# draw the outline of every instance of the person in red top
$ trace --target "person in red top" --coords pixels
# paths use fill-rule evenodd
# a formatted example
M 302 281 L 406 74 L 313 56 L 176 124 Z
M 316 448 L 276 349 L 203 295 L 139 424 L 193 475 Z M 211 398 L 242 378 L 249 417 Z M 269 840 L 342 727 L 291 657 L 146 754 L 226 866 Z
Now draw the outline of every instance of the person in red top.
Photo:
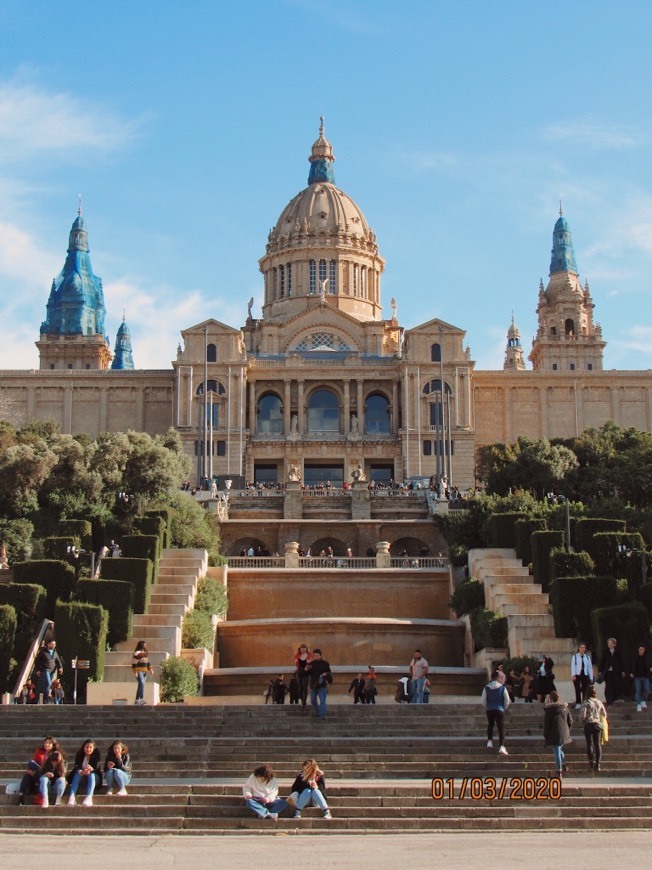
M 301 644 L 298 648 L 295 654 L 294 660 L 301 704 L 303 710 L 306 710 L 308 688 L 309 684 L 309 674 L 305 668 L 313 661 L 313 656 L 306 644 Z
M 56 740 L 52 737 L 48 736 L 44 740 L 42 745 L 35 750 L 33 757 L 28 764 L 20 784 L 18 802 L 21 806 L 24 802 L 24 796 L 38 792 L 39 784 L 37 774 L 49 756 L 54 751 L 60 751 L 60 748 Z

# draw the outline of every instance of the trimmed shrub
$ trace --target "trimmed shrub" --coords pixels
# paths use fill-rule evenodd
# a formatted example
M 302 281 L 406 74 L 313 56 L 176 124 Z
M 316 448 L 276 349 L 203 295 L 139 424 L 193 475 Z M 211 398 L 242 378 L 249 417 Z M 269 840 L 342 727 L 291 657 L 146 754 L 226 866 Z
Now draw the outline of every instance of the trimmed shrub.
M 622 603 L 617 581 L 612 577 L 588 576 L 559 577 L 551 583 L 549 591 L 555 625 L 556 637 L 573 637 L 584 641 L 590 649 L 595 649 L 595 640 L 592 627 L 591 612 L 596 607 L 611 607 Z
M 543 519 L 520 519 L 515 522 L 516 540 L 516 553 L 524 565 L 529 565 L 532 561 L 531 536 L 533 532 L 547 530 L 547 522 Z
M 630 590 L 640 589 L 641 583 L 641 563 L 639 558 L 633 558 L 619 552 L 619 546 L 623 546 L 628 550 L 643 550 L 645 545 L 642 536 L 638 533 L 610 532 L 597 532 L 593 538 L 593 546 L 595 554 L 596 569 L 598 573 L 627 578 Z
M 528 514 L 521 512 L 507 512 L 505 513 L 495 513 L 490 516 L 488 523 L 490 543 L 490 547 L 501 548 L 516 548 L 517 544 L 516 526 L 515 525 L 518 520 L 528 519 Z
M 113 648 L 120 642 L 127 640 L 131 635 L 133 615 L 134 585 L 130 582 L 118 580 L 83 580 L 78 583 L 78 597 L 80 601 L 101 606 L 109 613 L 108 634 L 108 645 Z
M 196 596 L 193 609 L 206 612 L 212 615 L 224 616 L 227 612 L 228 608 L 228 598 L 226 589 L 223 584 L 214 578 L 208 577 L 204 577 L 198 581 Z
M 64 520 L 60 520 L 58 524 L 61 536 L 71 536 L 78 537 L 81 541 L 82 547 L 88 550 L 92 549 L 92 525 L 90 521 L 77 519 L 68 519 Z
M 214 648 L 215 638 L 215 631 L 213 627 L 211 615 L 205 611 L 199 610 L 191 610 L 186 613 L 183 619 L 182 628 L 182 648 L 186 649 L 201 648 L 205 648 L 212 652 Z
M 588 552 L 595 561 L 597 559 L 593 544 L 593 538 L 596 533 L 601 532 L 625 532 L 625 521 L 617 519 L 593 518 L 580 518 L 575 521 L 573 532 L 573 541 L 576 550 L 583 550 Z
M 638 645 L 642 642 L 649 643 L 650 633 L 650 622 L 646 608 L 641 602 L 631 602 L 619 606 L 602 608 L 593 610 L 591 616 L 596 656 L 596 661 L 600 661 L 607 647 L 607 639 L 612 636 L 617 639 L 624 666 L 627 668 L 637 652 Z
M 76 536 L 61 536 L 59 537 L 50 537 L 43 539 L 42 543 L 44 555 L 46 559 L 53 559 L 67 561 L 69 557 L 69 547 L 74 547 L 79 550 L 81 546 L 80 538 Z
M 86 677 L 98 681 L 103 680 L 108 624 L 108 613 L 103 607 L 81 602 L 64 603 L 59 601 L 56 605 L 54 618 L 56 629 L 57 646 L 64 665 L 64 673 L 66 693 L 70 698 L 74 677 L 74 672 L 71 667 L 71 660 L 76 657 L 90 660 L 90 669 L 84 673 Z
M 508 625 L 507 618 L 483 607 L 476 607 L 470 614 L 471 629 L 476 651 L 486 647 L 493 648 L 503 648 L 507 646 Z
M 465 567 L 468 562 L 468 548 L 462 544 L 455 544 L 448 547 L 448 557 L 452 567 Z
M 47 590 L 46 607 L 46 618 L 51 618 L 57 599 L 66 602 L 71 600 L 75 582 L 75 572 L 72 566 L 60 560 L 33 560 L 28 562 L 18 563 L 13 566 L 14 580 L 19 583 L 25 583 L 41 585 Z
M 153 535 L 145 535 L 139 534 L 133 535 L 123 536 L 121 540 L 121 549 L 123 557 L 129 558 L 148 559 L 154 563 L 160 558 L 160 541 L 158 537 Z
M 145 517 L 160 517 L 164 521 L 163 544 L 162 543 L 163 548 L 169 548 L 171 545 L 171 526 L 173 511 L 168 508 L 160 508 L 145 511 Z
M 26 561 L 30 559 L 32 554 L 32 539 L 34 531 L 34 527 L 33 523 L 25 519 L 18 519 L 10 520 L 0 518 L 0 539 L 5 545 L 7 549 L 8 559 L 11 566 L 15 561 Z
M 460 617 L 472 611 L 478 607 L 484 608 L 485 602 L 485 593 L 484 584 L 474 578 L 470 578 L 460 583 L 452 594 L 450 601 L 450 608 Z
M 550 583 L 550 554 L 553 549 L 563 547 L 564 543 L 564 532 L 557 530 L 545 530 L 532 533 L 531 538 L 532 557 L 533 573 L 535 582 L 541 584 L 543 591 L 547 593 Z
M 0 606 L 0 691 L 4 691 L 8 688 L 7 684 L 11 668 L 11 664 L 14 648 L 15 638 L 17 626 L 17 616 L 14 607 L 4 604 Z
M 122 558 L 106 558 L 101 561 L 100 576 L 102 580 L 120 580 L 131 582 L 134 587 L 134 600 L 133 604 L 135 613 L 147 613 L 150 598 L 153 572 L 153 563 L 148 559 L 120 557 Z
M 171 703 L 183 701 L 185 697 L 198 695 L 198 677 L 197 672 L 191 664 L 180 657 L 170 657 L 161 664 L 160 673 L 161 702 Z
M 46 589 L 39 585 L 24 583 L 11 583 L 7 584 L 0 584 L 0 604 L 13 606 L 17 619 L 17 625 L 14 646 L 14 657 L 22 663 L 42 621 L 45 617 L 46 607 Z
M 652 583 L 647 583 L 641 590 L 639 596 L 640 600 L 647 609 L 648 615 L 652 623 Z
M 594 572 L 595 566 L 593 561 L 588 553 L 584 552 L 578 552 L 570 553 L 562 548 L 554 548 L 550 554 L 550 569 L 551 581 L 559 577 L 588 576 Z
M 157 516 L 146 516 L 136 518 L 134 522 L 134 531 L 143 536 L 155 536 L 158 540 L 158 546 L 157 557 L 160 558 L 161 552 L 164 545 L 166 526 L 164 518 Z

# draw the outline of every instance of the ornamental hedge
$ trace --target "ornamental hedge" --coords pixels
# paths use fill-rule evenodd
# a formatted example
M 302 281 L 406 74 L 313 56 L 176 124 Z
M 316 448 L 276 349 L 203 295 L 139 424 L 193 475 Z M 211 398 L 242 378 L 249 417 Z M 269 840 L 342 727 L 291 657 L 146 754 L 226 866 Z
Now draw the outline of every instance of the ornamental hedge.
M 555 625 L 556 637 L 573 637 L 580 641 L 584 641 L 590 649 L 595 649 L 596 638 L 593 633 L 592 612 L 596 607 L 600 608 L 611 607 L 621 604 L 623 594 L 615 578 L 608 576 L 590 576 L 559 577 L 551 582 L 549 592 Z
M 576 550 L 581 550 L 589 552 L 593 559 L 597 560 L 593 539 L 595 534 L 601 532 L 625 532 L 625 521 L 617 519 L 595 518 L 580 518 L 575 521 L 573 532 L 573 541 Z
M 508 512 L 504 513 L 495 513 L 490 516 L 488 522 L 488 526 L 490 546 L 496 548 L 510 548 L 515 549 L 517 545 L 516 521 L 529 518 L 527 514 L 522 512 Z
M 542 586 L 542 591 L 547 592 L 549 587 L 551 578 L 550 571 L 550 553 L 556 548 L 560 548 L 564 546 L 564 532 L 556 530 L 544 530 L 531 533 L 532 560 L 534 581 Z
M 75 582 L 75 572 L 72 566 L 60 560 L 35 560 L 27 562 L 17 563 L 13 566 L 14 580 L 19 583 L 37 584 L 42 586 L 46 589 L 47 595 L 45 609 L 46 609 L 45 618 L 51 618 L 57 599 L 66 602 L 71 600 Z
M 645 546 L 642 536 L 638 533 L 610 532 L 597 532 L 593 538 L 593 548 L 595 553 L 596 571 L 602 574 L 610 574 L 614 576 L 627 578 L 631 589 L 638 589 L 641 585 L 641 562 L 639 557 L 630 557 L 619 552 L 619 547 L 623 546 L 628 550 L 643 550 Z
M 109 616 L 108 629 L 108 644 L 112 648 L 122 641 L 128 640 L 131 635 L 133 616 L 134 584 L 128 581 L 99 579 L 101 580 L 81 580 L 78 585 L 78 596 L 80 601 L 101 606 L 107 611 Z
M 159 542 L 157 555 L 160 559 L 161 551 L 165 545 L 166 521 L 163 517 L 151 515 L 136 518 L 134 522 L 134 531 L 141 535 L 148 536 L 154 536 L 158 538 Z
M 46 589 L 40 585 L 25 583 L 10 583 L 8 584 L 0 584 L 0 604 L 12 606 L 16 612 L 17 624 L 14 647 L 14 656 L 20 663 L 24 659 L 33 640 L 46 614 Z
M 180 657 L 170 657 L 161 664 L 160 677 L 161 702 L 182 702 L 186 696 L 194 696 L 198 694 L 198 675 L 196 669 L 191 664 Z
M 600 661 L 607 647 L 607 639 L 614 636 L 617 640 L 624 667 L 629 668 L 640 643 L 649 644 L 650 634 L 650 620 L 645 606 L 640 602 L 631 602 L 620 606 L 602 608 L 593 610 L 591 617 L 596 656 L 597 661 Z
M 90 521 L 77 519 L 67 519 L 58 521 L 58 527 L 61 535 L 78 537 L 81 541 L 82 547 L 87 550 L 92 549 L 92 526 Z
M 478 607 L 484 608 L 485 602 L 485 591 L 483 583 L 474 578 L 469 578 L 461 582 L 455 589 L 452 595 L 449 603 L 452 610 L 460 617 L 474 610 Z
M 547 524 L 545 519 L 531 519 L 520 519 L 515 522 L 516 538 L 516 553 L 524 565 L 529 565 L 532 561 L 531 535 L 536 531 L 547 530 Z
M 508 623 L 507 618 L 483 607 L 476 607 L 470 614 L 471 629 L 476 651 L 480 650 L 486 647 L 493 648 L 505 648 L 508 644 Z
M 70 550 L 68 549 L 74 546 L 78 551 L 81 547 L 81 542 L 79 536 L 60 536 L 58 537 L 49 537 L 42 540 L 43 550 L 46 559 L 53 559 L 57 560 L 68 561 Z
M 90 669 L 85 672 L 88 678 L 98 681 L 103 679 L 108 627 L 108 613 L 103 607 L 81 602 L 57 602 L 54 619 L 56 628 L 57 646 L 64 665 L 64 675 L 67 697 L 71 699 L 74 674 L 71 665 L 72 658 L 86 659 L 90 661 Z
M 0 692 L 7 690 L 10 675 L 17 624 L 17 617 L 15 609 L 11 605 L 4 604 L 0 606 Z
M 163 540 L 162 543 L 163 548 L 169 548 L 171 545 L 171 527 L 173 511 L 169 508 L 160 508 L 145 511 L 145 518 L 151 517 L 156 518 L 161 518 L 164 522 Z M 147 533 L 145 529 L 142 529 L 143 533 Z
M 102 559 L 100 571 L 100 580 L 120 580 L 133 583 L 134 588 L 134 613 L 147 613 L 150 598 L 153 572 L 153 563 L 149 559 L 120 557 Z
M 595 569 L 595 565 L 589 554 L 583 551 L 570 553 L 562 548 L 554 548 L 550 554 L 550 569 L 551 581 L 559 577 L 564 577 L 587 576 L 593 574 Z

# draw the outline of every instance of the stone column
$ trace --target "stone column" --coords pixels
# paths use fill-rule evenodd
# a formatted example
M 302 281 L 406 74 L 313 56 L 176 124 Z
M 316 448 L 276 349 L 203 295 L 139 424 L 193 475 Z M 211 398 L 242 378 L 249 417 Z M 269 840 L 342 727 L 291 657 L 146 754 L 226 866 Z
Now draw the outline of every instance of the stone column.
M 359 433 L 365 433 L 364 403 L 364 380 L 361 378 L 357 378 L 357 393 L 356 402 Z
M 256 396 L 255 383 L 250 380 L 248 384 L 249 392 L 249 430 L 252 436 L 257 434 Z
M 398 431 L 399 416 L 398 397 L 398 383 L 395 379 L 392 383 L 392 397 L 391 420 L 391 434 L 396 435 Z
M 283 426 L 283 432 L 286 436 L 289 434 L 291 426 L 291 380 L 285 380 L 284 385 L 284 403 Z
M 295 568 L 299 568 L 299 543 L 295 541 L 285 542 L 285 567 L 288 569 Z
M 302 436 L 304 433 L 304 419 L 305 415 L 304 400 L 304 381 L 302 378 L 298 380 L 298 405 L 297 409 L 298 421 L 298 431 Z
M 343 401 L 344 407 L 344 430 L 343 428 L 344 435 L 348 435 L 350 432 L 350 379 L 344 379 L 343 386 L 343 393 L 344 397 Z
M 300 481 L 287 481 L 284 500 L 284 519 L 302 519 L 302 493 Z
M 367 481 L 354 481 L 352 487 L 352 497 L 351 512 L 352 520 L 371 519 L 370 502 L 370 497 Z
M 386 541 L 382 541 L 376 543 L 376 566 L 378 569 L 389 568 L 391 567 L 390 543 Z

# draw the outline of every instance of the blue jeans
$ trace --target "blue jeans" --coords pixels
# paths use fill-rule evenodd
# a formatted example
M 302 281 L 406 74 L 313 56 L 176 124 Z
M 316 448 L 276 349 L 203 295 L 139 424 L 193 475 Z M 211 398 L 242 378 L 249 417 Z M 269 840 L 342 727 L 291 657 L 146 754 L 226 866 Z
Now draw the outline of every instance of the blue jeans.
M 325 685 L 314 689 L 311 686 L 310 693 L 310 697 L 311 703 L 316 715 L 320 718 L 324 719 L 326 715 L 326 706 L 327 686 Z
M 52 682 L 56 673 L 44 670 L 41 672 L 37 682 L 36 693 L 37 697 L 42 694 L 43 696 L 43 703 L 47 704 L 51 703 L 50 692 Z
M 557 771 L 562 771 L 565 760 L 565 755 L 562 744 L 553 746 L 553 750 L 555 761 Z
M 105 779 L 107 788 L 112 789 L 117 788 L 118 790 L 126 787 L 130 781 L 130 775 L 124 771 L 116 768 L 110 768 L 105 771 Z
M 648 677 L 634 677 L 635 689 L 635 699 L 636 703 L 646 702 L 650 689 L 650 682 Z
M 82 774 L 79 770 L 76 770 L 70 781 L 70 796 L 76 796 L 80 783 L 84 781 L 86 789 L 86 795 L 90 797 L 93 795 L 96 785 L 96 777 L 94 773 L 87 775 Z
M 65 777 L 60 777 L 52 778 L 45 776 L 41 776 L 39 782 L 39 792 L 45 797 L 49 795 L 49 789 L 52 788 L 54 793 L 55 798 L 61 797 L 64 793 L 66 786 L 66 781 Z
M 147 676 L 147 672 L 137 672 L 137 678 L 138 684 L 137 686 L 136 701 L 144 699 L 144 689 Z
M 296 804 L 296 809 L 299 811 L 312 804 L 313 805 L 324 811 L 328 810 L 328 805 L 324 797 L 319 788 L 307 788 L 300 793 Z
M 282 813 L 288 806 L 287 802 L 283 799 L 278 798 L 270 803 L 264 804 L 253 798 L 245 799 L 246 806 L 261 818 L 265 818 L 271 813 Z
M 417 704 L 423 703 L 423 692 L 425 684 L 426 676 L 413 680 L 412 695 L 412 703 Z

